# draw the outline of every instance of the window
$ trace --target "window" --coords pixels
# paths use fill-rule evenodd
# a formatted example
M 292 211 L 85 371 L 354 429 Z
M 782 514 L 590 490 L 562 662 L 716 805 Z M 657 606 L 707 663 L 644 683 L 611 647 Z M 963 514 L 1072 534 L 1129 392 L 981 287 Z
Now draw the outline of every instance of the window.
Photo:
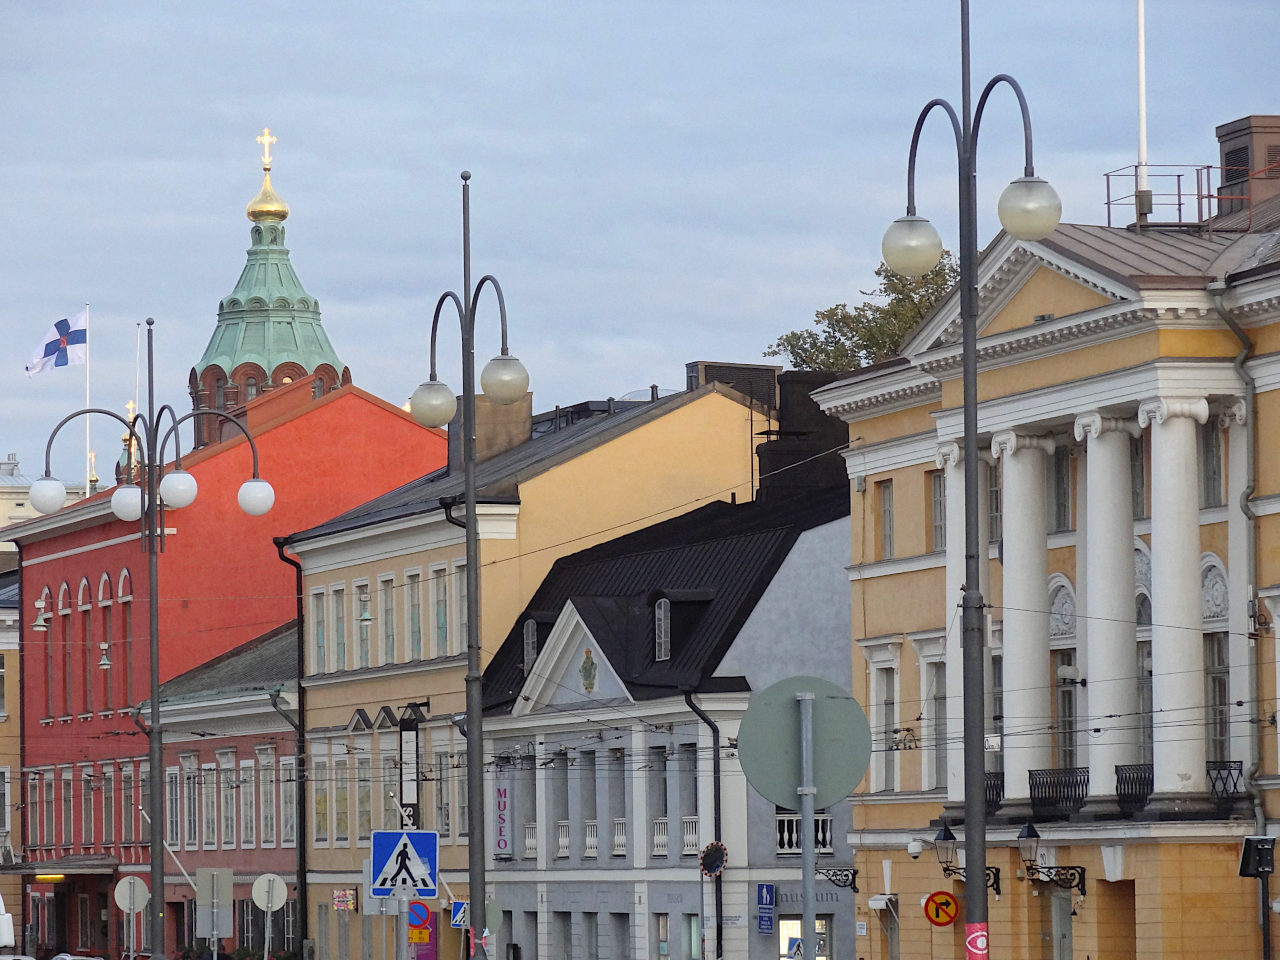
M 1071 466 L 1072 452 L 1070 448 L 1058 445 L 1054 450 L 1050 464 L 1049 477 L 1049 518 L 1050 532 L 1062 532 L 1072 529 L 1072 502 Z
M 418 573 L 407 575 L 409 646 L 409 658 L 415 660 L 421 660 L 423 655 L 422 640 L 421 597 L 421 578 Z
M 382 829 L 397 829 L 403 825 L 398 803 L 400 788 L 400 780 L 396 758 L 384 753 L 381 762 Z M 404 800 L 412 802 L 415 797 L 405 797 Z
M 255 399 L 258 395 L 258 382 L 256 377 L 247 377 L 245 383 L 245 398 L 246 402 Z
M 1229 679 L 1228 636 L 1227 632 L 1214 632 L 1204 635 L 1204 654 L 1206 674 L 1206 688 L 1205 692 L 1206 712 L 1207 759 L 1212 762 L 1230 760 Z
M 6 708 L 4 687 L 5 665 L 4 655 L 0 653 L 0 715 L 4 715 L 7 711 Z
M 124 645 L 123 682 L 123 690 L 122 703 L 129 704 L 134 702 L 132 698 L 133 684 L 133 611 L 130 594 L 131 586 L 127 573 L 121 579 L 122 586 L 120 592 L 122 619 L 122 637 Z
M 138 786 L 140 795 L 144 797 L 150 797 L 150 772 L 149 763 L 143 762 L 139 768 Z M 150 842 L 152 826 L 148 818 L 142 817 L 139 822 L 138 839 L 144 843 Z
M 932 748 L 933 758 L 932 778 L 934 788 L 945 788 L 947 784 L 948 768 L 947 690 L 946 681 L 946 663 L 940 661 L 926 664 L 926 678 L 929 709 L 929 721 L 928 740 Z
M 358 626 L 358 667 L 365 668 L 369 667 L 371 663 L 371 632 L 372 616 L 370 610 L 370 599 L 367 585 L 361 585 L 358 597 L 358 608 L 357 612 Z
M 999 460 L 988 465 L 986 473 L 988 483 L 987 488 L 989 536 L 991 542 L 999 542 L 1002 538 L 1002 464 Z
M 105 844 L 110 844 L 114 842 L 115 792 L 115 782 L 114 771 L 105 768 L 102 777 L 102 839 Z
M 59 603 L 62 649 L 66 655 L 66 662 L 62 671 L 64 682 L 64 690 L 63 715 L 70 716 L 73 712 L 73 688 L 74 671 L 71 667 L 72 633 L 72 617 L 69 605 L 69 597 L 68 588 L 63 584 L 63 592 Z
M 896 784 L 897 732 L 896 693 L 896 671 L 891 668 L 876 668 L 874 672 L 874 709 L 878 714 L 876 726 L 879 732 L 878 747 L 880 753 L 878 790 L 893 790 Z
M 136 801 L 134 795 L 134 780 L 132 767 L 126 766 L 121 769 L 121 843 L 130 844 L 134 842 L 134 821 Z
M 89 938 L 91 926 L 90 899 L 89 894 L 77 894 L 77 950 L 86 951 L 90 948 Z
M 1077 718 L 1078 670 L 1075 666 L 1075 648 L 1062 648 L 1051 652 L 1051 664 L 1056 684 L 1055 691 L 1055 740 L 1057 764 L 1059 769 L 1069 769 L 1077 766 L 1076 732 Z
M 1221 506 L 1225 503 L 1223 485 L 1223 463 L 1222 434 L 1216 417 L 1211 416 L 1208 421 L 1199 427 L 1200 481 L 1200 499 L 1201 507 L 1212 507 Z
M 655 661 L 671 660 L 671 607 L 669 598 L 659 598 L 655 604 Z
M 55 842 L 55 823 L 54 818 L 55 814 L 54 795 L 54 775 L 52 770 L 43 776 L 44 806 L 43 829 L 43 838 L 45 846 L 53 846 Z
M 62 794 L 61 800 L 62 812 L 62 820 L 61 841 L 64 846 L 70 846 L 73 842 L 73 832 L 74 828 L 73 819 L 73 781 L 70 769 L 65 769 L 62 774 L 61 780 Z
M 204 849 L 212 848 L 217 845 L 219 821 L 218 817 L 218 770 L 212 765 L 208 765 L 200 771 L 200 802 Z M 188 839 L 189 845 L 193 845 L 195 841 L 194 836 Z
M 27 778 L 27 795 L 26 802 L 28 813 L 27 832 L 26 841 L 29 846 L 40 846 L 43 842 L 40 827 L 40 774 L 29 774 Z
M 166 771 L 166 785 L 165 796 L 166 808 L 165 841 L 175 847 L 179 842 L 179 805 L 181 801 L 179 790 L 179 773 L 175 771 Z M 187 783 L 188 794 L 191 786 Z
M 346 619 L 345 590 L 339 588 L 332 591 L 333 609 L 333 665 L 335 670 L 345 670 L 347 666 L 345 628 Z
M 328 664 L 326 647 L 325 596 L 321 593 L 314 593 L 312 597 L 312 621 L 314 640 L 314 661 L 313 672 L 318 674 L 327 672 Z
M 893 495 L 893 480 L 885 480 L 877 483 L 876 487 L 878 496 L 880 535 L 880 559 L 890 559 L 894 557 Z
M 394 583 L 391 579 L 380 580 L 380 590 L 382 602 L 383 663 L 390 664 L 396 662 L 395 639 L 395 625 L 394 606 L 395 600 Z
M 313 835 L 317 843 L 328 843 L 330 826 L 328 770 L 328 764 L 324 761 L 316 761 L 311 776 L 313 786 L 314 820 Z
M 277 777 L 273 750 L 268 749 L 259 749 L 258 784 L 260 819 L 260 841 L 263 846 L 274 846 L 276 842 L 276 797 Z
M 84 686 L 83 713 L 88 714 L 94 709 L 92 693 L 94 684 L 94 672 L 96 668 L 97 659 L 94 655 L 94 646 L 91 622 L 91 609 L 87 606 L 83 606 L 81 614 L 81 622 L 84 662 L 83 666 L 84 676 Z
M 940 470 L 929 471 L 932 532 L 931 548 L 933 552 L 941 552 L 946 550 L 946 479 L 944 471 Z
M 372 759 L 368 757 L 359 757 L 357 761 L 357 837 L 358 841 L 369 841 L 371 837 L 372 827 Z M 386 789 L 390 790 L 392 784 L 387 784 Z
M 436 651 L 436 656 L 447 656 L 449 652 L 449 633 L 448 584 L 445 570 L 437 570 L 432 573 L 432 585 L 434 612 L 434 635 Z
M 669 914 L 655 914 L 656 930 L 656 938 L 659 957 L 665 957 L 670 956 L 670 945 Z
M 81 844 L 87 846 L 94 842 L 95 834 L 94 812 L 93 807 L 94 781 L 92 771 L 84 770 L 81 775 Z
M 332 767 L 333 775 L 334 841 L 338 843 L 349 842 L 350 796 L 349 766 L 347 758 L 333 759 Z
M 1130 437 L 1129 453 L 1130 457 L 1130 468 L 1132 515 L 1135 520 L 1147 516 L 1146 497 L 1146 473 L 1144 436 Z
M 450 824 L 450 805 L 449 798 L 450 780 L 449 753 L 442 751 L 438 751 L 434 755 L 435 811 L 435 818 L 436 830 L 443 838 L 451 835 Z
M 456 583 L 457 605 L 457 632 L 465 646 L 468 635 L 468 589 L 465 564 L 457 564 L 454 568 L 453 575 Z
M 1151 649 L 1148 622 L 1147 638 L 1137 640 L 1137 683 L 1139 742 L 1139 762 L 1149 764 L 1153 762 L 1153 746 L 1154 740 L 1152 687 L 1153 679 Z M 1139 620 L 1139 631 L 1143 629 Z
M 241 761 L 238 787 L 240 803 L 240 840 L 242 846 L 253 846 L 256 841 L 257 812 L 256 808 L 257 792 L 254 761 Z
M 461 837 L 467 837 L 469 832 L 468 781 L 466 773 L 467 765 L 466 751 L 458 754 L 455 766 L 456 776 L 455 774 L 457 796 L 456 800 L 457 818 L 457 834 Z
M 293 846 L 296 842 L 298 786 L 296 774 L 296 762 L 292 757 L 280 760 L 280 839 L 283 846 Z
M 531 618 L 525 621 L 523 627 L 523 672 L 525 677 L 530 676 L 533 672 L 537 657 L 538 650 L 537 639 L 537 626 L 535 621 Z

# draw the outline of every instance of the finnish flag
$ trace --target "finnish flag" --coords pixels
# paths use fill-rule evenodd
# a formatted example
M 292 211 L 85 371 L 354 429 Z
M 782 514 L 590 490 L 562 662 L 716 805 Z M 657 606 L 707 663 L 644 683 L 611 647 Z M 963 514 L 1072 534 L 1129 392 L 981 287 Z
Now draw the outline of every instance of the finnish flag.
M 85 364 L 87 360 L 87 311 L 83 310 L 75 316 L 58 320 L 50 329 L 24 369 L 28 376 L 56 367 L 61 367 L 73 364 Z

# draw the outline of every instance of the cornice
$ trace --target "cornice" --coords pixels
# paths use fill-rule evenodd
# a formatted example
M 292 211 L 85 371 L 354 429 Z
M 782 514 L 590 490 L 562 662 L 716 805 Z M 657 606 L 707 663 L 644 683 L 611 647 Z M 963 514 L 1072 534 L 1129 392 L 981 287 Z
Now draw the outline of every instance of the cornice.
M 941 396 L 941 384 L 933 377 L 916 369 L 909 369 L 863 383 L 854 378 L 816 390 L 812 395 L 824 413 L 850 422 L 861 418 L 853 415 L 871 412 L 885 414 L 916 405 Z

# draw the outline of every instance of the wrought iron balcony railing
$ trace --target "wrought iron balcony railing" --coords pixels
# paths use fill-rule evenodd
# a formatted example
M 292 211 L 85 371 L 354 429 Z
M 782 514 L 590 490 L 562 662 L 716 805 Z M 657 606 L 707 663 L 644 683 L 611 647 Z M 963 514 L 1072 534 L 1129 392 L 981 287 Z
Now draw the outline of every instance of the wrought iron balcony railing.
M 1088 794 L 1089 772 L 1087 767 L 1029 770 L 1029 791 L 1032 808 L 1037 816 L 1069 816 L 1083 807 Z
M 1003 771 L 985 771 L 985 796 L 986 808 L 988 815 L 995 813 L 1003 803 L 1005 792 L 1005 777 Z

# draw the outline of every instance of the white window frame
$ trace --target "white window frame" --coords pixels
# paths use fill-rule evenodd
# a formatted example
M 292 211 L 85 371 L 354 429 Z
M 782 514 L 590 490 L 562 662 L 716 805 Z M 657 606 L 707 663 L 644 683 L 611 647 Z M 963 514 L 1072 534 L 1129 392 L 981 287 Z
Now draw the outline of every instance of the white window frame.
M 380 619 L 379 643 L 381 664 L 388 665 L 398 662 L 398 642 L 396 626 L 396 607 L 395 580 L 393 574 L 379 576 L 378 586 L 380 610 L 379 621 Z
M 221 823 L 218 811 L 218 802 L 220 790 L 218 766 L 213 763 L 201 764 L 199 796 L 201 837 L 203 849 L 214 849 L 218 847 L 218 833 Z
M 345 582 L 329 586 L 329 594 L 332 604 L 331 616 L 333 644 L 332 659 L 335 671 L 342 671 L 348 669 L 347 630 L 347 590 Z
M 323 674 L 329 672 L 329 654 L 326 635 L 328 594 L 322 589 L 312 591 L 310 595 L 311 609 L 311 624 L 312 642 L 311 646 L 312 674 Z
M 238 789 L 239 797 L 239 815 L 240 845 L 243 849 L 257 847 L 257 827 L 258 821 L 256 759 L 251 759 L 240 760 Z
M 317 759 L 313 763 L 309 776 L 312 788 L 309 792 L 311 801 L 312 829 L 311 837 L 316 846 L 332 847 L 332 806 L 330 802 L 329 765 L 327 759 Z
M 297 775 L 297 763 L 295 757 L 283 757 L 279 761 L 277 782 L 280 796 L 278 827 L 279 844 L 283 848 L 296 848 L 299 786 Z
M 893 478 L 887 478 L 877 482 L 875 486 L 877 497 L 877 507 L 879 519 L 879 535 L 880 554 L 879 559 L 884 560 L 893 559 L 895 555 L 894 514 L 894 489 Z
M 114 845 L 116 834 L 115 828 L 116 806 L 115 784 L 116 780 L 114 768 L 109 764 L 103 766 L 101 775 L 102 779 L 101 798 L 101 838 L 104 846 Z
M 373 626 L 374 622 L 373 611 L 374 597 L 370 582 L 365 578 L 352 584 L 356 594 L 356 604 L 353 611 L 356 630 L 356 646 L 353 664 L 353 669 L 367 669 L 373 665 Z
M 947 517 L 946 474 L 943 469 L 928 471 L 930 485 L 931 551 L 935 553 L 945 552 L 947 546 L 946 539 Z
M 946 685 L 946 634 L 911 637 L 919 664 L 921 684 L 921 729 L 918 741 L 921 747 L 921 782 L 925 790 L 946 789 L 949 772 L 949 742 L 951 737 L 947 705 L 948 689 Z M 935 679 L 940 677 L 942 682 L 941 696 L 938 695 Z
M 669 661 L 671 657 L 671 601 L 665 597 L 655 600 L 654 611 L 655 633 L 655 661 Z
M 900 772 L 898 761 L 899 751 L 894 750 L 894 734 L 890 731 L 898 726 L 897 713 L 901 699 L 899 695 L 901 635 L 887 635 L 857 641 L 867 664 L 871 709 L 869 718 L 873 736 L 873 754 L 870 769 L 870 791 L 875 792 L 893 791 L 897 789 Z M 885 717 L 884 693 L 891 693 L 895 716 L 891 718 Z M 885 675 L 879 671 L 888 671 L 891 688 L 887 690 L 882 689 Z M 877 758 L 877 752 L 885 754 Z
M 421 569 L 416 567 L 404 570 L 405 592 L 404 602 L 405 632 L 405 661 L 416 661 L 424 659 L 424 646 L 422 592 L 423 579 Z
M 276 796 L 279 779 L 277 772 L 274 749 L 270 746 L 260 746 L 255 749 L 258 769 L 256 790 L 258 794 L 258 824 L 257 833 L 259 846 L 266 848 L 275 847 L 278 841 L 279 822 Z
M 429 643 L 432 658 L 451 656 L 455 651 L 455 644 L 453 634 L 453 611 L 450 607 L 450 596 L 452 592 L 449 588 L 450 573 L 446 564 L 432 564 L 429 570 L 431 626 Z M 443 632 L 440 618 L 443 611 Z

